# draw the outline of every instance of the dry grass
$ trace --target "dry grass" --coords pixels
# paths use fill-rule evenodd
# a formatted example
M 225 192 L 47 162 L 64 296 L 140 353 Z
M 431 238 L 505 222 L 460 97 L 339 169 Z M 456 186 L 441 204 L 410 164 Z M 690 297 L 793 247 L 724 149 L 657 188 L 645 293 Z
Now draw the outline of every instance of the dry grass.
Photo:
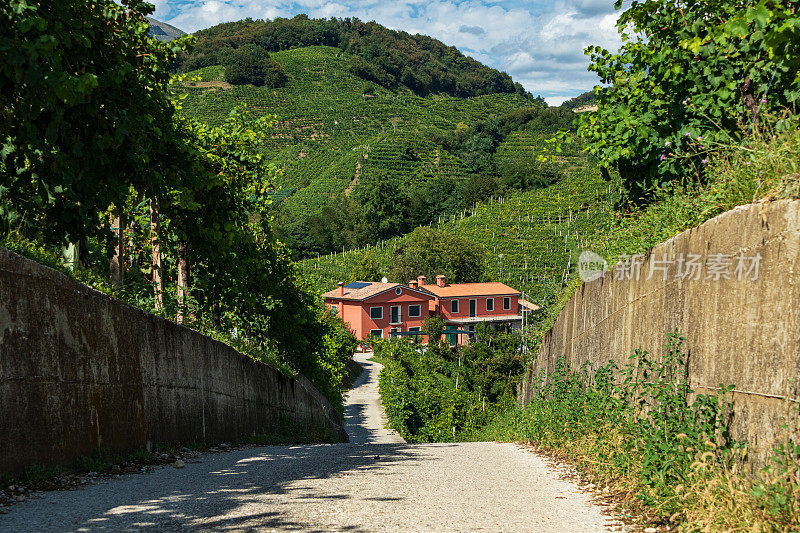
M 697 456 L 686 484 L 677 491 L 682 504 L 682 513 L 675 517 L 686 531 L 744 531 L 765 532 L 800 531 L 800 466 L 797 450 L 787 450 L 785 445 L 784 450 L 773 457 L 773 465 L 754 473 L 744 459 L 746 450 L 740 449 L 731 458 L 708 453 Z
M 640 524 L 677 527 L 678 531 L 695 532 L 783 532 L 800 531 L 800 461 L 797 452 L 776 454 L 774 464 L 755 473 L 746 463 L 746 448 L 735 449 L 732 455 L 706 451 L 697 454 L 685 484 L 676 487 L 674 500 L 655 506 L 645 506 L 637 495 L 643 490 L 637 478 L 640 465 L 625 443 L 629 436 L 618 428 L 608 427 L 601 433 L 587 435 L 558 449 L 543 448 L 531 442 L 526 443 L 537 452 L 558 462 L 572 465 L 581 475 L 582 480 L 594 485 L 599 500 L 614 507 L 620 517 L 629 517 Z M 633 460 L 623 471 L 606 460 L 596 458 L 629 456 Z M 664 507 L 677 508 L 681 510 L 668 515 L 663 512 Z

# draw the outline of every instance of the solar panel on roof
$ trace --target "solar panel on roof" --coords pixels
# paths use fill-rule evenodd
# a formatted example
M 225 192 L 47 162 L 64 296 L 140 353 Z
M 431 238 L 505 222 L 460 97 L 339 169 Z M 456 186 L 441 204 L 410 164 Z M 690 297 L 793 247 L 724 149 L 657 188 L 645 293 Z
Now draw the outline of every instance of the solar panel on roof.
M 353 282 L 344 286 L 344 288 L 355 289 L 360 289 L 368 286 L 372 283 L 364 282 Z

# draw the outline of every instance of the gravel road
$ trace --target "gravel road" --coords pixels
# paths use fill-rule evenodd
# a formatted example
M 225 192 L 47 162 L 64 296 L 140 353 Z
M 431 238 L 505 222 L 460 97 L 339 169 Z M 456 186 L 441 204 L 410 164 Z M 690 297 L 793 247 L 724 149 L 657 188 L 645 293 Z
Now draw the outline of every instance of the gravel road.
M 411 445 L 383 427 L 376 383 L 380 366 L 357 357 L 366 369 L 349 395 L 346 408 L 347 429 L 353 440 L 350 444 L 264 447 L 201 455 L 200 461 L 179 469 L 167 466 L 145 474 L 126 475 L 76 490 L 35 494 L 0 518 L 0 531 L 263 531 L 280 530 L 323 531 L 608 531 L 614 523 L 575 484 L 561 479 L 543 459 L 512 444 L 474 443 Z

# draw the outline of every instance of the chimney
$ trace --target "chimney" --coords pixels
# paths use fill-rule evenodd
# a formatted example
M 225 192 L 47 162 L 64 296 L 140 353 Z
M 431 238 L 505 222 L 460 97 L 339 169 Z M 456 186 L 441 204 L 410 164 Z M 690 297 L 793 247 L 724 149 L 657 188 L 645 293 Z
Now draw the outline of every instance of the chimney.
M 445 276 L 443 275 L 437 275 L 437 285 L 441 287 L 447 286 L 446 285 Z
M 417 289 L 418 287 L 418 283 L 416 280 L 413 280 L 409 281 L 409 287 L 413 289 Z
M 344 296 L 344 282 L 340 282 L 338 283 L 339 289 L 339 295 L 340 297 Z
M 423 275 L 419 276 L 418 276 L 417 280 L 418 284 L 418 287 L 423 287 L 425 284 L 426 277 Z

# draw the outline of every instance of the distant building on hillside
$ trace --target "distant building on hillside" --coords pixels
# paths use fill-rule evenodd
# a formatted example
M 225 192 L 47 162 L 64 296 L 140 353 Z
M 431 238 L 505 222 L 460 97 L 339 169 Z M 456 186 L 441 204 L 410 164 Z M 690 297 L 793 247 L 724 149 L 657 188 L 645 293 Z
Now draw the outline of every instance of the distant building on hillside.
M 338 289 L 323 294 L 326 306 L 350 325 L 351 330 L 359 340 L 366 340 L 371 337 L 388 338 L 392 332 L 420 332 L 425 319 L 429 317 L 434 296 L 413 286 L 405 286 L 398 283 L 366 282 L 354 282 L 346 285 L 340 281 Z
M 445 276 L 439 275 L 435 285 L 426 285 L 424 275 L 406 285 L 395 283 L 355 282 L 347 285 L 340 283 L 339 288 L 324 294 L 325 304 L 333 312 L 341 316 L 358 339 L 367 340 L 371 337 L 387 338 L 394 334 L 404 334 L 420 332 L 425 319 L 438 314 L 446 322 L 446 330 L 458 332 L 445 335 L 451 344 L 467 344 L 477 322 L 487 322 L 497 327 L 506 327 L 517 329 L 521 328 L 524 313 L 539 309 L 536 305 L 521 299 L 520 292 L 500 282 L 456 284 L 447 284 Z

